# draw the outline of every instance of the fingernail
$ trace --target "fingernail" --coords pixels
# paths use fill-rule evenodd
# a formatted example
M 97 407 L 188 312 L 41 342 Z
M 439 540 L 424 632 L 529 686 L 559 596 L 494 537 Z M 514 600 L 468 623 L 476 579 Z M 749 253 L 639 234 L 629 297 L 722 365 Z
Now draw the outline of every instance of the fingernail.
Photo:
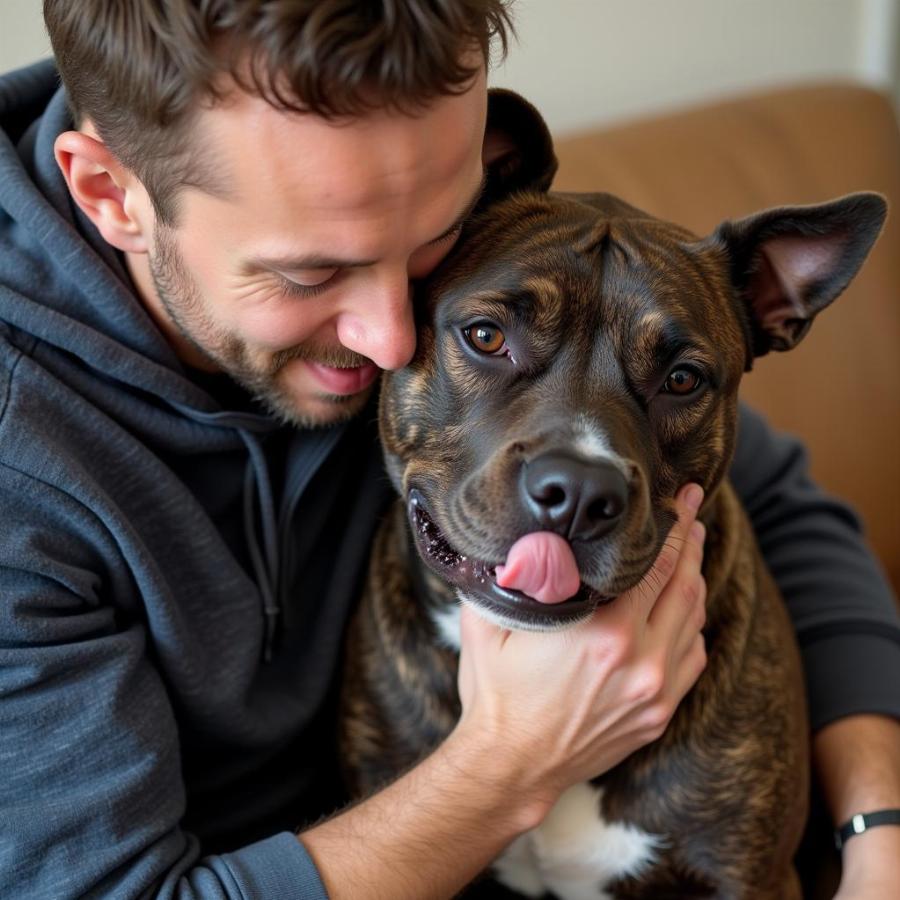
M 692 484 L 687 487 L 684 495 L 684 499 L 687 506 L 695 511 L 699 509 L 703 499 L 703 490 L 698 484 Z

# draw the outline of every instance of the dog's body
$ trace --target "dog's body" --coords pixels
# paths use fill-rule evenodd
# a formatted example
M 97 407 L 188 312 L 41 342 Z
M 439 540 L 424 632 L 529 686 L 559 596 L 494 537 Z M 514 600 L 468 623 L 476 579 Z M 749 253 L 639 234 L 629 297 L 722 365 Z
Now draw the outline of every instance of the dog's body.
M 388 469 L 402 499 L 376 539 L 367 589 L 349 635 L 343 718 L 343 757 L 355 793 L 366 794 L 413 764 L 451 732 L 461 710 L 456 688 L 458 600 L 470 602 L 504 627 L 556 628 L 574 624 L 637 583 L 650 568 L 674 520 L 673 495 L 689 479 L 706 487 L 704 573 L 707 583 L 707 668 L 662 737 L 595 781 L 568 790 L 541 826 L 515 842 L 493 868 L 496 878 L 529 897 L 550 891 L 561 898 L 800 897 L 791 862 L 806 818 L 808 740 L 799 657 L 781 600 L 760 559 L 748 522 L 725 476 L 733 448 L 739 380 L 754 355 L 794 345 L 819 309 L 842 290 L 876 237 L 885 210 L 881 199 L 866 194 L 815 209 L 778 210 L 724 226 L 705 241 L 606 195 L 548 195 L 545 180 L 532 190 L 488 203 L 427 293 L 415 361 L 382 385 L 381 426 Z M 583 586 L 571 600 L 550 605 L 498 586 L 494 569 L 524 534 L 553 531 L 570 543 Z M 840 271 L 812 271 L 810 266 L 832 260 L 839 243 Z M 864 235 L 848 251 L 842 242 L 855 223 Z M 831 294 L 803 315 L 802 297 Z
M 528 896 L 539 897 L 548 890 L 564 900 L 610 896 L 656 898 L 697 896 L 778 897 L 803 828 L 807 800 L 806 727 L 799 661 L 784 608 L 759 558 L 747 520 L 730 487 L 725 484 L 703 511 L 708 527 L 704 569 L 708 584 L 708 667 L 662 737 L 589 785 L 578 785 L 564 795 L 541 827 L 519 839 L 494 866 L 497 879 Z M 377 537 L 366 595 L 353 627 L 348 660 L 345 755 L 359 794 L 367 794 L 409 767 L 448 735 L 459 715 L 453 613 L 458 614 L 456 593 L 428 570 L 417 571 L 404 503 L 398 503 Z M 780 880 L 769 892 L 764 887 L 775 873 Z

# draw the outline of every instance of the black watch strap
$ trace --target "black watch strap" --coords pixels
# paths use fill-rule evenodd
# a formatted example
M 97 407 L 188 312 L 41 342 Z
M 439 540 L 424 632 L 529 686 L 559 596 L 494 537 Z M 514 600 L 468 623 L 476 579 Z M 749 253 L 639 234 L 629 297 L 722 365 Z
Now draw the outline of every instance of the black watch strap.
M 835 832 L 835 841 L 836 847 L 840 851 L 845 843 L 854 836 L 872 828 L 882 825 L 900 825 L 900 809 L 886 809 L 868 813 L 855 815 Z

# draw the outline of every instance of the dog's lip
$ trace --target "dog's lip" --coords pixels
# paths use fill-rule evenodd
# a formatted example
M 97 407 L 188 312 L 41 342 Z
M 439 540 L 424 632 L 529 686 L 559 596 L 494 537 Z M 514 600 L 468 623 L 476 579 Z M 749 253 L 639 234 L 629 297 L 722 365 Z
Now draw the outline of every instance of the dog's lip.
M 501 587 L 496 582 L 494 564 L 464 556 L 452 547 L 430 514 L 420 491 L 414 488 L 409 491 L 407 507 L 409 522 L 421 557 L 439 576 L 469 594 L 473 594 L 483 601 L 513 617 L 533 622 L 540 619 L 556 625 L 582 619 L 599 605 L 610 600 L 583 583 L 574 596 L 558 603 L 543 603 L 519 591 Z

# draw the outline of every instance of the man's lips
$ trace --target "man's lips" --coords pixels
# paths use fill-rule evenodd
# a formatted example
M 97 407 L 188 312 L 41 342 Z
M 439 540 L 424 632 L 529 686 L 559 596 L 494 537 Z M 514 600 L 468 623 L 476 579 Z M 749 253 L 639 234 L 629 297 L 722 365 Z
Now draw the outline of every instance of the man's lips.
M 324 390 L 332 395 L 352 395 L 364 390 L 370 386 L 376 379 L 380 371 L 379 367 L 371 362 L 360 366 L 344 368 L 335 367 L 315 362 L 307 361 L 306 366 Z
M 552 623 L 556 626 L 579 620 L 609 598 L 603 597 L 583 583 L 574 596 L 559 603 L 544 603 L 517 590 L 502 587 L 497 583 L 495 565 L 461 555 L 449 542 L 426 510 L 421 493 L 413 488 L 408 497 L 408 517 L 419 555 L 439 576 L 465 593 L 525 624 L 541 622 Z

